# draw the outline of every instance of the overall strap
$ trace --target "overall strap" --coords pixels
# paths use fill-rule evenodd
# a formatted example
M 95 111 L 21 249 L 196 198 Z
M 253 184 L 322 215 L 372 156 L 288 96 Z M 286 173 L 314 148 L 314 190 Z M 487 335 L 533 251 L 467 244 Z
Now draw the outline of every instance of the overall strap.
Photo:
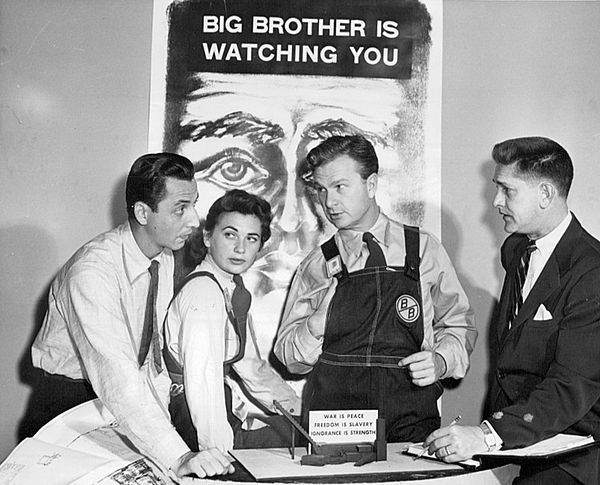
M 214 274 L 208 271 L 197 271 L 189 274 L 179 283 L 175 290 L 172 298 L 168 305 L 163 324 L 163 333 L 166 327 L 165 324 L 169 314 L 169 311 L 176 297 L 180 293 L 184 286 L 194 279 L 200 277 L 208 277 L 217 285 L 223 295 L 225 305 L 226 303 L 224 290 L 214 275 Z M 183 382 L 183 369 L 179 362 L 171 355 L 166 346 L 166 338 L 164 338 L 163 355 L 164 361 L 172 381 L 182 385 Z M 243 349 L 240 349 L 240 352 L 230 360 L 224 363 L 224 365 L 236 362 L 243 357 Z M 226 304 L 227 313 L 229 320 L 233 322 L 234 317 L 230 309 L 228 309 Z M 237 326 L 234 325 L 234 328 L 237 332 Z
M 419 250 L 420 242 L 419 244 L 420 237 L 419 228 L 415 226 L 404 225 L 405 247 L 406 255 L 404 268 L 404 272 L 406 276 L 418 282 L 420 278 L 420 270 L 419 272 L 420 262 Z
M 335 237 L 333 236 L 320 246 L 325 259 L 327 271 L 327 275 L 330 277 L 334 277 L 341 279 L 348 276 L 348 271 L 340 256 L 339 250 L 335 242 Z

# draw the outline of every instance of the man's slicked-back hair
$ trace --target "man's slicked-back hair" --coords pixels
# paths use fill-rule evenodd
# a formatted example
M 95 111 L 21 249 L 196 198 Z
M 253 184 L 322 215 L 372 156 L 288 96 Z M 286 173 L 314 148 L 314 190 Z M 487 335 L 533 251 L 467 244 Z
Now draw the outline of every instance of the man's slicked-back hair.
M 573 167 L 571 159 L 566 150 L 556 142 L 548 138 L 542 137 L 524 137 L 506 140 L 495 145 L 492 152 L 492 157 L 495 162 L 502 165 L 510 165 L 515 164 L 518 171 L 527 178 L 536 179 L 546 179 L 552 181 L 557 188 L 559 195 L 566 199 L 570 189 L 573 177 Z
M 159 203 L 163 198 L 166 190 L 166 179 L 169 177 L 181 180 L 190 181 L 194 180 L 194 168 L 192 162 L 186 157 L 173 153 L 162 153 L 146 154 L 139 157 L 132 165 L 126 183 L 126 196 L 127 210 L 129 218 L 134 218 L 134 204 L 140 201 L 146 203 L 152 211 L 156 211 Z
M 356 161 L 360 167 L 359 172 L 362 178 L 367 179 L 372 173 L 378 173 L 379 167 L 378 159 L 374 148 L 371 142 L 361 135 L 353 135 L 349 136 L 333 136 L 327 139 L 310 151 L 307 156 L 307 164 L 312 173 L 318 167 L 331 161 L 335 158 L 342 155 L 347 155 Z
M 272 216 L 271 207 L 268 201 L 261 197 L 236 188 L 227 192 L 213 203 L 207 214 L 204 229 L 207 233 L 212 233 L 218 222 L 221 215 L 224 213 L 236 212 L 245 215 L 254 215 L 259 219 L 261 227 L 261 247 L 271 236 L 271 226 Z

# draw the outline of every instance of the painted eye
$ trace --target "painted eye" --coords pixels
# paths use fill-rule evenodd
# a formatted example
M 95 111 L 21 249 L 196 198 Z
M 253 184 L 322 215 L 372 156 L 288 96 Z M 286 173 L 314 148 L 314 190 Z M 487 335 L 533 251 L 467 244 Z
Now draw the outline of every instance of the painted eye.
M 210 182 L 227 190 L 234 189 L 248 190 L 264 182 L 269 176 L 269 172 L 264 169 L 255 159 L 251 154 L 243 150 L 236 148 L 229 148 L 212 157 L 212 163 L 204 170 L 196 173 L 196 178 Z

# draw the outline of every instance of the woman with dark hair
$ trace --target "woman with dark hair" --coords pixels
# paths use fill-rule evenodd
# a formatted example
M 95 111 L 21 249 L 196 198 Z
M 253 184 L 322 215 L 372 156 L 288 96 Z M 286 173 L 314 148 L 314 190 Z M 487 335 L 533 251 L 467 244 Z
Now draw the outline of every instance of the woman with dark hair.
M 282 416 L 260 417 L 260 422 L 253 418 L 239 396 L 240 386 L 268 412 L 274 413 L 273 399 L 277 401 L 292 414 L 300 414 L 300 400 L 294 391 L 260 355 L 249 311 L 251 296 L 244 286 L 241 275 L 251 267 L 263 245 L 270 238 L 271 206 L 264 199 L 241 190 L 232 190 L 214 202 L 208 213 L 203 231 L 204 256 L 194 271 L 184 279 L 176 291 L 165 320 L 165 359 L 172 381 L 170 410 L 174 425 L 193 451 L 215 448 L 225 452 L 233 448 L 253 448 L 287 446 L 289 439 L 289 429 Z

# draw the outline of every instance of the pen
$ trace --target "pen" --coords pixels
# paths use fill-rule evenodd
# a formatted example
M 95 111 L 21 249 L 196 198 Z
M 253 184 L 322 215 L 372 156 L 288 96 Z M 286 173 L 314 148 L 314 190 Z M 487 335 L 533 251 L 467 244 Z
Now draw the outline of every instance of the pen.
M 462 418 L 462 416 L 461 415 L 457 415 L 449 424 L 448 426 L 452 426 L 457 424 Z
M 462 418 L 462 416 L 461 415 L 457 415 L 449 424 L 448 426 L 452 426 L 457 424 Z M 423 450 L 419 452 L 419 454 L 414 457 L 413 456 L 413 461 L 418 459 L 422 457 L 427 453 L 428 449 L 424 448 Z

